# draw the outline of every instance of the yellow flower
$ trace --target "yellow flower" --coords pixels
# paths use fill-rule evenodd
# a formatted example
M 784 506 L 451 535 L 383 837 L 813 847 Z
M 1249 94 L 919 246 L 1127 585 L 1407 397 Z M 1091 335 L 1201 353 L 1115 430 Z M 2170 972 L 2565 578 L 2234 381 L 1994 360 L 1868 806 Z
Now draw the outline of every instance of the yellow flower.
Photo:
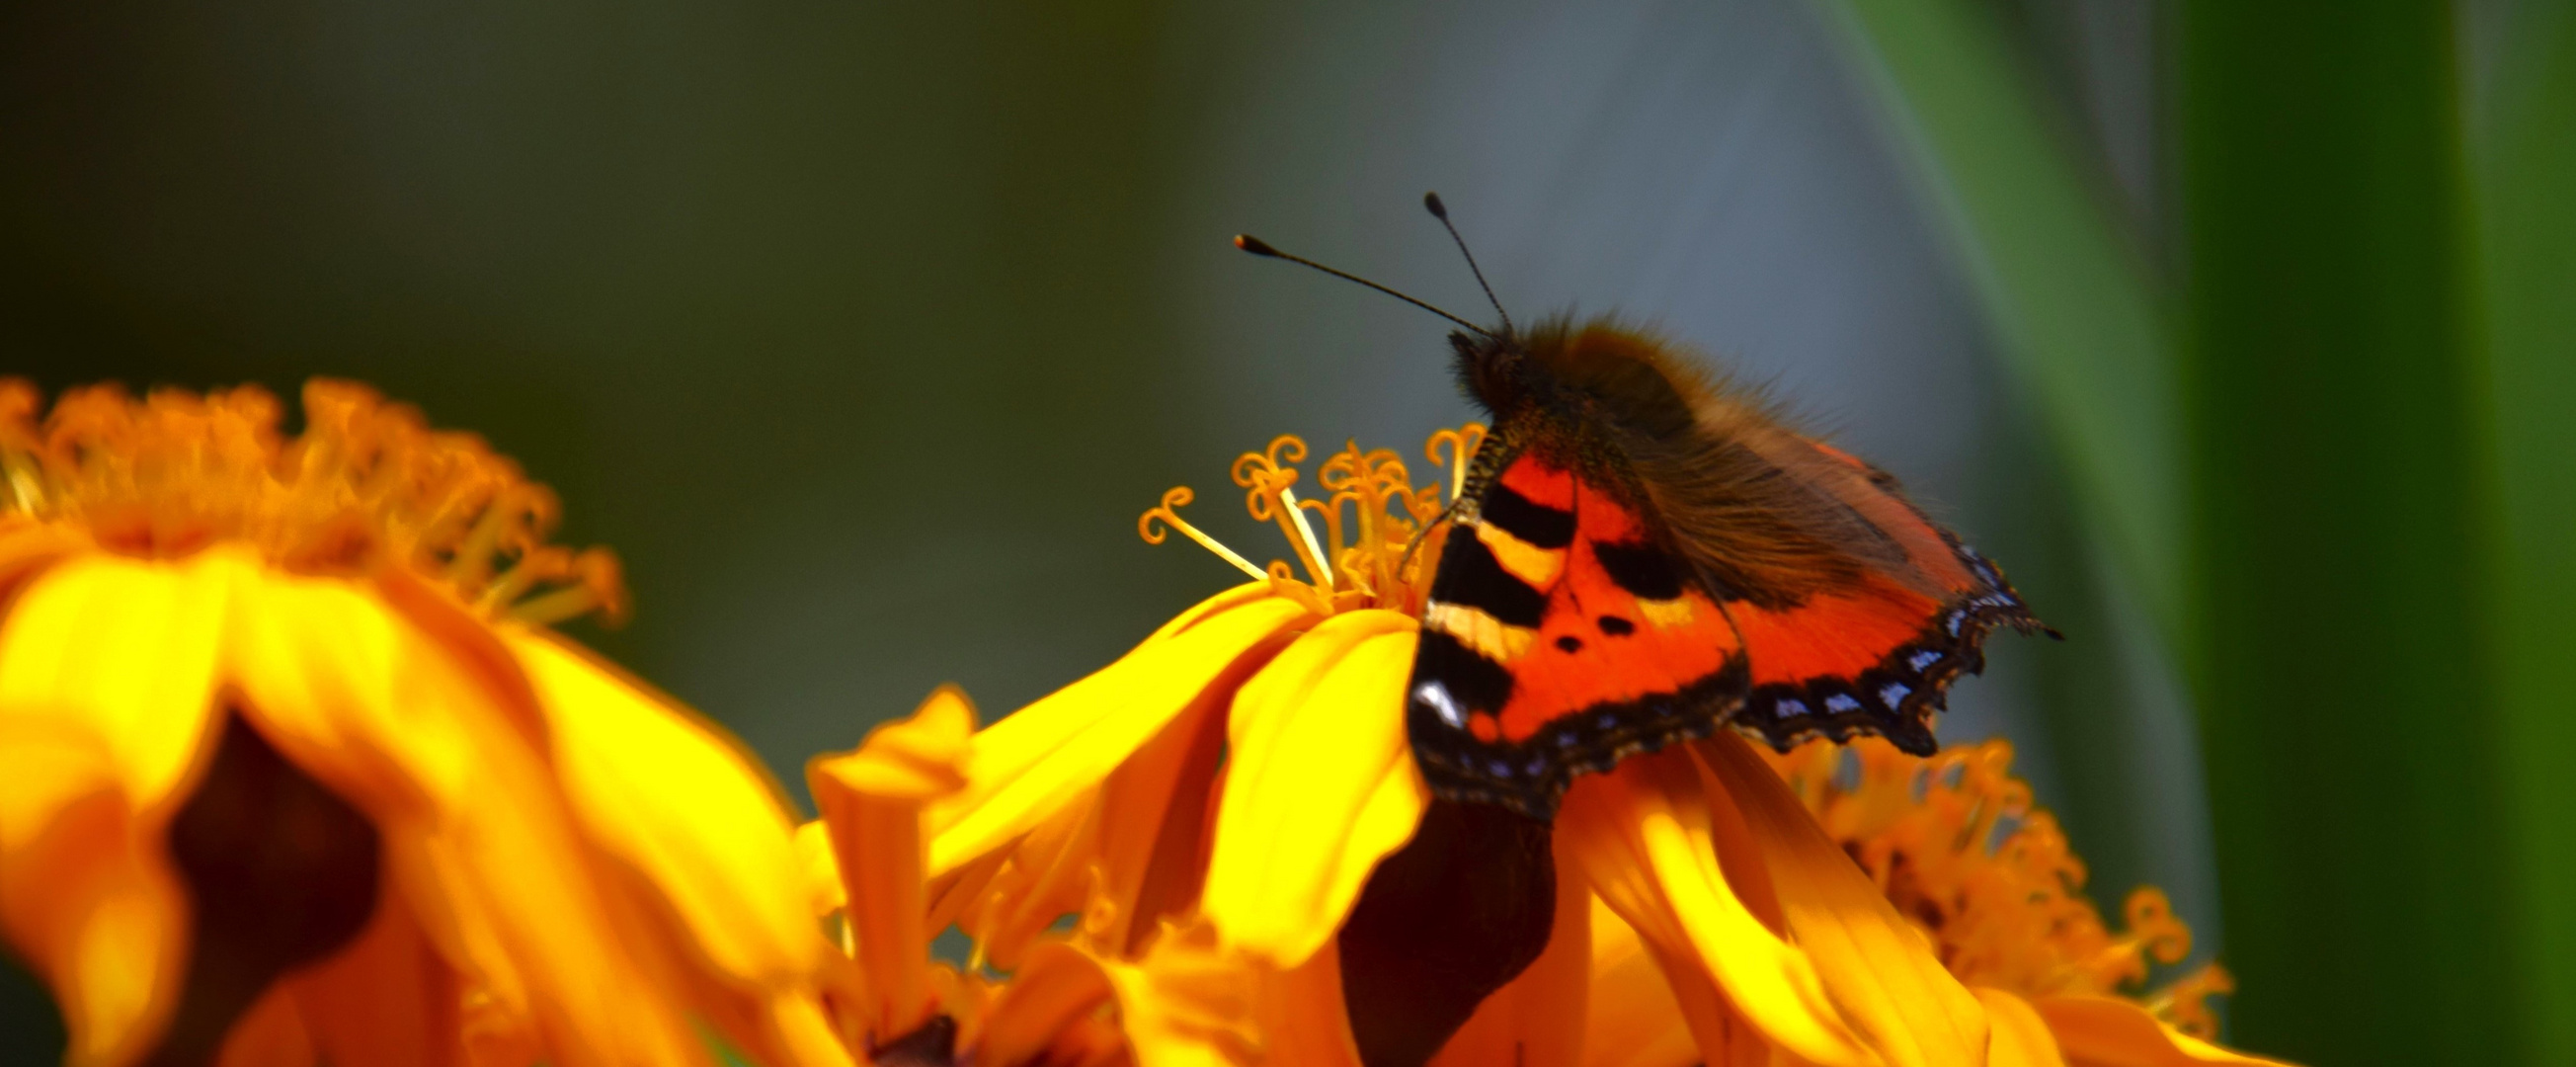
M 766 775 L 719 730 L 543 627 L 552 621 L 621 605 L 614 559 L 545 545 L 555 501 L 471 436 L 428 431 L 417 414 L 354 385 L 316 381 L 305 389 L 303 433 L 281 438 L 276 401 L 257 389 L 130 398 L 108 387 L 71 392 L 39 421 L 37 394 L 23 383 L 0 383 L 0 592 L 0 933 L 55 992 L 77 1066 L 222 1060 L 228 1064 L 693 1064 L 707 1059 L 697 1027 L 710 1026 L 771 1063 L 845 1063 L 810 986 L 831 950 L 805 908 L 787 813 Z
M 1262 977 L 1215 951 L 1206 926 L 1166 927 L 1132 942 L 1117 903 L 1099 892 L 1097 868 L 1082 869 L 1070 844 L 1102 829 L 1062 820 L 1038 830 L 1024 859 L 1042 859 L 1035 867 L 999 863 L 925 882 L 924 810 L 962 790 L 976 716 L 961 692 L 943 688 L 907 719 L 877 728 L 857 751 L 815 758 L 807 775 L 823 817 L 799 830 L 815 911 L 840 917 L 846 949 L 854 964 L 830 998 L 847 1047 L 872 1063 L 998 1067 L 1070 1067 L 1132 1063 L 1153 1067 L 1208 1067 L 1255 1062 Z M 953 922 L 974 937 L 975 956 L 964 969 L 929 959 L 930 937 Z M 1069 932 L 1048 933 L 1057 904 L 1080 918 Z M 996 947 L 1006 953 L 1009 980 L 994 979 L 986 968 Z
M 1579 778 L 1549 832 L 1513 827 L 1481 806 L 1433 802 L 1417 771 L 1403 730 L 1402 694 L 1413 656 L 1443 495 L 1439 486 L 1415 489 L 1395 454 L 1347 448 L 1321 465 L 1322 500 L 1300 501 L 1294 491 L 1304 443 L 1284 437 L 1233 467 L 1254 518 L 1280 526 L 1298 563 L 1258 568 L 1177 516 L 1190 493 L 1176 489 L 1141 522 L 1149 542 L 1176 528 L 1256 579 L 1185 611 L 1118 662 L 976 733 L 962 764 L 963 787 L 925 808 L 929 878 L 975 880 L 998 868 L 1098 884 L 1134 937 L 1197 913 L 1212 927 L 1218 947 L 1300 980 L 1283 1009 L 1304 1019 L 1297 1056 L 1279 1059 L 1277 1027 L 1264 1025 L 1275 1063 L 1336 1064 L 1422 1060 L 1447 1041 L 1436 1062 L 1550 1067 L 1583 1063 L 1595 899 L 1637 933 L 1710 1062 L 1749 1032 L 1787 1059 L 1820 1064 L 1948 1065 L 1986 1062 L 1990 1014 L 1741 740 L 1729 735 L 1627 759 L 1610 773 Z M 1400 963 L 1371 940 L 1392 922 L 1367 915 L 1370 935 L 1354 943 L 1355 909 L 1384 868 L 1418 883 L 1456 867 L 1443 855 L 1473 859 L 1490 852 L 1536 852 L 1530 888 L 1461 885 L 1459 915 L 1422 910 L 1391 921 L 1474 927 L 1489 908 L 1527 898 L 1510 925 L 1537 928 L 1546 948 L 1513 978 L 1464 1021 L 1403 999 L 1441 982 L 1390 982 L 1380 967 Z M 1435 435 L 1430 458 L 1448 457 L 1453 498 L 1482 428 Z M 1079 894 L 1023 898 L 1031 932 L 1075 906 Z M 1477 975 L 1499 979 L 1529 958 L 1487 953 Z

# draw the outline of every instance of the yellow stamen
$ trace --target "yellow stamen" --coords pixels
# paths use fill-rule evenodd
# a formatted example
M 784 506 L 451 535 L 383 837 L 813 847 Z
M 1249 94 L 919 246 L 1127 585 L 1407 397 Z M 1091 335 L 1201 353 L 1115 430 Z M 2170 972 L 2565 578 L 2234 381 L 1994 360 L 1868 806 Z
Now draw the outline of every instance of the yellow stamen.
M 1409 553 L 1445 515 L 1437 485 L 1414 488 L 1404 464 L 1392 450 L 1362 451 L 1354 441 L 1322 461 L 1317 478 L 1327 495 L 1322 499 L 1301 499 L 1293 488 L 1302 473 L 1292 466 L 1308 454 L 1304 440 L 1281 434 L 1265 450 L 1241 454 L 1229 470 L 1235 484 L 1246 489 L 1246 511 L 1256 520 L 1277 525 L 1297 563 L 1276 560 L 1261 570 L 1177 516 L 1175 508 L 1192 500 L 1191 490 L 1181 486 L 1165 494 L 1163 504 L 1139 517 L 1139 533 L 1150 543 L 1160 544 L 1176 528 L 1246 573 L 1268 581 L 1279 594 L 1323 615 L 1364 607 L 1392 607 L 1410 611 L 1421 610 L 1421 581 L 1427 577 L 1424 556 Z M 1441 430 L 1433 441 L 1449 440 L 1451 451 L 1472 450 L 1484 435 L 1483 426 L 1471 424 L 1463 430 Z M 1323 530 L 1305 512 L 1320 514 Z M 1345 521 L 1344 507 L 1353 509 L 1354 518 Z
M 1444 429 L 1433 434 L 1426 443 L 1425 454 L 1434 465 L 1450 467 L 1450 490 L 1448 499 L 1454 501 L 1462 495 L 1467 471 L 1473 456 L 1487 436 L 1487 428 L 1482 424 L 1470 423 L 1455 430 Z M 1444 461 L 1441 457 L 1441 448 L 1445 443 L 1449 448 L 1450 460 Z
M 1158 545 L 1167 540 L 1169 530 L 1158 530 L 1155 524 L 1159 519 L 1171 529 L 1176 529 L 1222 559 L 1256 580 L 1263 580 L 1269 577 L 1262 569 L 1178 516 L 1175 508 L 1192 503 L 1195 492 L 1184 485 L 1167 491 L 1159 505 L 1140 516 L 1139 533 L 1147 543 Z

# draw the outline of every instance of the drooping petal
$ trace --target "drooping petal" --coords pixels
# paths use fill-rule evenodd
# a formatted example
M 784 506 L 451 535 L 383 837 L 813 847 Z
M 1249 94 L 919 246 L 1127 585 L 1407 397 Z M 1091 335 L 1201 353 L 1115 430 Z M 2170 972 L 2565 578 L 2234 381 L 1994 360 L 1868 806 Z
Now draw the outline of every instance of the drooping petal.
M 542 720 L 521 694 L 485 682 L 497 646 L 469 653 L 470 666 L 351 582 L 278 576 L 250 560 L 210 550 L 190 566 L 229 569 L 233 591 L 225 674 L 241 691 L 241 709 L 287 757 L 368 815 L 385 837 L 385 868 L 444 954 L 541 1036 L 550 1060 L 560 1064 L 699 1064 L 706 1054 L 671 994 L 681 986 L 660 947 L 628 936 L 637 917 L 611 893 L 544 757 L 527 743 L 525 722 Z
M 937 877 L 1005 845 L 1096 786 L 1204 692 L 1259 668 L 1281 634 L 1312 617 L 1305 608 L 1254 585 L 1225 592 L 1184 614 L 1115 663 L 1008 716 L 976 736 L 964 790 L 929 809 L 930 873 Z
M 1588 899 L 1592 964 L 1582 1062 L 1585 1067 L 1685 1067 L 1705 1061 L 1727 1063 L 1723 1057 L 1704 1057 L 1662 971 L 1635 931 L 1595 896 Z
M 867 985 L 868 1006 L 860 1013 L 865 1031 L 861 1036 L 872 1045 L 895 1041 L 931 1020 L 938 1006 L 927 975 L 930 932 L 925 926 L 923 810 L 962 788 L 976 717 L 962 692 L 946 687 L 933 694 L 911 717 L 877 727 L 857 751 L 817 758 L 809 763 L 808 778 L 847 889 L 847 920 L 856 958 Z
M 1428 800 L 1405 737 L 1400 702 L 1419 632 L 1415 621 L 1392 611 L 1366 610 L 1340 613 L 1302 636 L 1242 688 L 1230 722 L 1231 749 L 1202 906 L 1228 944 L 1287 969 L 1302 964 L 1339 928 L 1376 863 L 1411 838 Z
M 1990 1024 L 1991 1040 L 1988 1061 L 1991 1067 L 2066 1067 L 2066 1063 L 2045 1021 L 2027 1001 L 2008 992 L 1988 987 L 1979 987 L 1974 992 L 1986 1009 Z
M 69 1034 L 66 1064 L 79 1067 L 130 1062 L 156 1043 L 179 999 L 188 940 L 187 903 L 166 858 L 141 831 L 108 746 L 65 723 L 0 719 L 0 811 L 0 923 L 17 953 L 51 988 Z
M 19 594 L 0 637 L 0 773 L 11 786 L 0 792 L 0 927 L 53 990 L 70 1034 L 70 1064 L 123 1063 L 155 1043 L 179 997 L 189 936 L 186 899 L 162 846 L 165 828 L 203 760 L 228 593 L 226 584 L 185 568 L 102 557 L 67 560 L 35 577 Z
M 524 666 L 553 727 L 557 767 L 588 836 L 640 874 L 683 923 L 696 948 L 721 973 L 761 990 L 809 981 L 829 949 L 806 907 L 788 813 L 763 770 L 726 735 L 596 658 L 542 634 L 510 629 L 502 635 Z
M 1514 1064 L 1520 1067 L 1578 1067 L 1586 1062 L 1585 1041 L 1595 958 L 1591 938 L 1595 900 L 1562 849 L 1557 859 L 1556 915 L 1545 950 L 1521 974 L 1490 995 L 1433 1059 L 1430 1067 L 1482 1067 L 1489 1064 Z M 1688 1040 L 1677 1010 L 1670 1017 L 1672 1028 Z
M 2163 1024 L 2138 1003 L 2116 998 L 2091 996 L 2054 996 L 2038 998 L 2032 1005 L 2050 1029 L 2068 1062 L 2076 1067 L 2196 1067 L 2210 1064 L 2288 1067 L 2283 1062 L 2233 1051 L 2185 1034 Z
M 1892 1064 L 1954 1065 L 1983 1063 L 1989 1039 L 1984 1010 L 1975 997 L 1942 964 L 1918 930 L 1896 913 L 1879 889 L 1823 831 L 1788 787 L 1737 735 L 1725 732 L 1689 747 L 1714 784 L 1741 814 L 1773 883 L 1790 935 L 1814 964 L 1848 1025 Z
M 1609 774 L 1581 776 L 1568 791 L 1557 814 L 1556 835 L 1601 899 L 1643 939 L 1660 963 L 1702 1049 L 1724 1049 L 1735 1043 L 1730 1028 L 1747 1023 L 1788 1054 L 1819 1064 L 1857 1065 L 1883 1062 L 1844 1019 L 1813 962 L 1797 946 L 1764 924 L 1723 869 L 1713 816 L 1733 814 L 1731 808 L 1713 809 L 1694 763 L 1685 751 L 1630 757 Z M 1753 882 L 1767 881 L 1760 857 L 1730 847 L 1725 864 L 1744 867 Z

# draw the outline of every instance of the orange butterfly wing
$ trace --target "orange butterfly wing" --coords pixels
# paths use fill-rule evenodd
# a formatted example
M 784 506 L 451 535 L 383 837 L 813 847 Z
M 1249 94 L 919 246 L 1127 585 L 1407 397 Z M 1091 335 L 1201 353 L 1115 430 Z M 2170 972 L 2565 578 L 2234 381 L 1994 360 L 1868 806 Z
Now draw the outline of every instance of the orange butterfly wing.
M 1477 511 L 1452 523 L 1425 611 L 1422 644 L 1409 688 L 1408 728 L 1425 777 L 1441 796 L 1500 804 L 1545 819 L 1575 773 L 1604 770 L 1628 753 L 1653 750 L 1682 737 L 1705 736 L 1740 706 L 1749 685 L 1737 633 L 1715 600 L 1688 583 L 1633 510 L 1564 469 L 1526 453 L 1510 462 L 1478 501 Z
M 1999 624 L 2035 631 L 2041 626 L 1995 566 L 1937 526 L 1893 491 L 1892 479 L 1828 445 L 1811 446 L 1856 476 L 1833 488 L 1837 496 L 1902 551 L 1904 570 L 1872 570 L 1858 583 L 1815 594 L 1792 606 L 1768 607 L 1740 598 L 1722 604 L 1741 638 L 1750 666 L 1751 690 L 1734 724 L 1783 750 L 1819 734 L 1841 742 L 1859 734 L 1883 735 L 1903 750 L 1925 756 L 1938 749 L 1931 724 L 1953 679 L 1981 669 L 1983 636 Z

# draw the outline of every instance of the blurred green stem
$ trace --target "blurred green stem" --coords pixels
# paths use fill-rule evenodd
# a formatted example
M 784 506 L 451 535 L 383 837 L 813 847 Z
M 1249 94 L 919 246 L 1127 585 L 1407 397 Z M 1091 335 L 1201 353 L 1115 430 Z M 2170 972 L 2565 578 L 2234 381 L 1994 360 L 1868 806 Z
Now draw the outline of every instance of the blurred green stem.
M 2196 671 L 2231 966 L 2242 983 L 2230 1006 L 2233 1038 L 2246 1047 L 2315 1064 L 2516 1063 L 2522 1029 L 2510 966 L 2519 935 L 2506 916 L 2505 808 L 2495 762 L 2495 687 L 2483 582 L 2491 476 L 2464 252 L 2468 249 L 2451 5 L 2420 0 L 2331 5 L 2190 0 L 2182 5 L 2180 101 L 2190 309 L 2185 386 L 2193 509 L 2188 657 Z

